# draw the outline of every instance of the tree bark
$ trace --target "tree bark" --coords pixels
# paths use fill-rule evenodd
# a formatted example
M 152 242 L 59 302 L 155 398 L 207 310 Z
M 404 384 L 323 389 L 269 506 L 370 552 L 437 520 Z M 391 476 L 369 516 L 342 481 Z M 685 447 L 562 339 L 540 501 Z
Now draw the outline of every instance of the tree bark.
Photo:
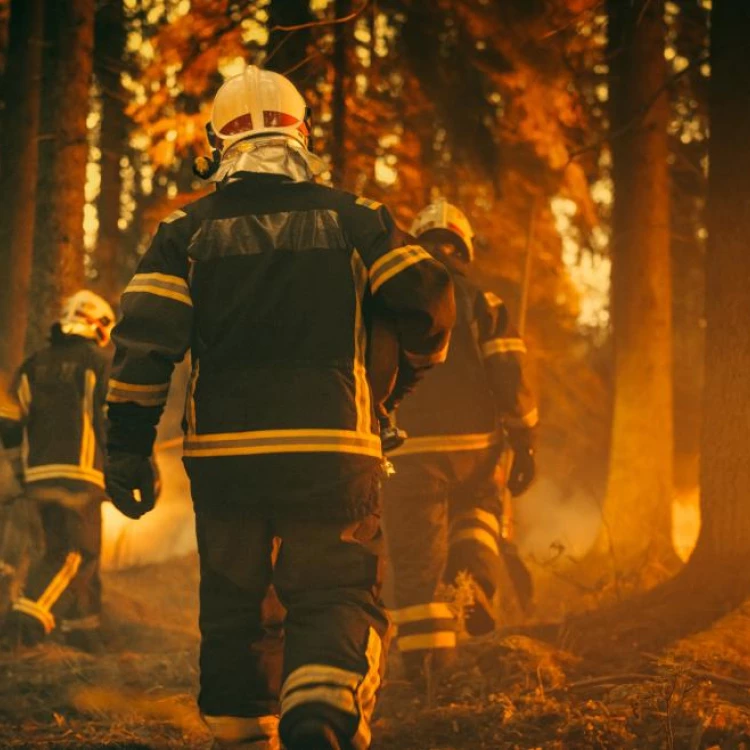
M 305 29 L 292 32 L 280 31 L 273 31 L 269 37 L 267 48 L 270 58 L 264 67 L 283 74 L 301 62 L 306 56 L 311 37 L 310 29 Z M 313 22 L 315 19 L 310 10 L 310 4 L 308 0 L 272 0 L 269 9 L 269 27 L 273 29 L 277 26 L 291 26 Z M 307 71 L 301 68 L 289 74 L 290 79 L 296 83 L 300 81 L 302 77 L 307 75 Z
M 746 45 L 750 30 L 750 8 L 730 0 L 714 0 L 711 21 L 711 51 L 709 173 L 707 215 L 709 233 L 706 278 L 706 357 L 701 444 L 701 502 L 702 524 L 696 549 L 685 567 L 671 581 L 628 602 L 584 615 L 568 623 L 565 645 L 588 656 L 627 658 L 706 628 L 750 596 L 750 509 L 746 498 L 750 497 L 750 419 L 746 416 L 750 395 L 750 254 L 750 153 L 745 138 L 750 122 L 750 46 Z
M 0 314 L 0 367 L 8 372 L 15 370 L 23 358 L 34 245 L 34 226 L 38 165 L 38 138 L 40 119 L 40 94 L 42 67 L 42 44 L 44 33 L 44 0 L 14 0 L 11 13 L 8 63 L 6 71 L 4 97 L 6 115 L 3 122 L 2 153 L 2 239 L 0 246 Z
M 122 252 L 124 244 L 123 233 L 119 226 L 122 184 L 120 161 L 125 152 L 127 143 L 127 118 L 124 111 L 125 92 L 122 86 L 120 73 L 126 38 L 123 0 L 110 0 L 98 8 L 95 25 L 94 72 L 100 87 L 102 102 L 101 153 L 101 188 L 97 203 L 99 226 L 99 232 L 95 258 L 98 273 L 97 290 L 110 302 L 114 301 L 121 290 L 123 273 Z
M 44 198 L 37 213 L 33 291 L 36 303 L 30 314 L 28 342 L 32 347 L 38 346 L 46 334 L 49 324 L 56 318 L 62 300 L 84 286 L 83 216 L 88 149 L 86 120 L 89 111 L 93 50 L 94 0 L 46 0 L 46 19 L 48 51 L 45 67 L 45 111 L 43 115 L 44 145 L 42 157 L 45 175 L 42 187 Z
M 664 0 L 636 0 L 630 4 L 613 0 L 609 3 L 611 67 L 610 100 L 615 189 L 613 224 L 613 315 L 615 359 L 615 395 L 610 463 L 601 548 L 609 547 L 618 572 L 636 569 L 647 559 L 659 562 L 674 558 L 671 536 L 672 469 L 671 297 L 670 290 L 670 223 L 667 128 L 670 110 L 666 85 Z
M 674 484 L 676 497 L 688 498 L 694 496 L 699 485 L 699 469 L 701 422 L 701 407 L 704 379 L 705 344 L 704 313 L 705 291 L 705 250 L 703 242 L 696 236 L 699 218 L 703 214 L 696 209 L 694 195 L 681 186 L 673 173 L 672 207 L 673 211 L 672 271 L 673 305 L 673 347 L 674 457 Z
M 689 566 L 706 566 L 734 579 L 740 571 L 735 566 L 722 568 L 724 563 L 742 561 L 743 571 L 750 570 L 750 508 L 747 501 L 750 495 L 750 421 L 747 408 L 750 401 L 750 150 L 747 146 L 746 135 L 750 126 L 750 46 L 746 43 L 750 32 L 750 9 L 746 4 L 723 0 L 715 0 L 711 18 L 711 52 L 709 174 L 707 213 L 709 232 L 706 277 L 706 367 L 704 398 L 704 416 L 701 446 L 701 506 L 703 521 L 698 543 Z
M 348 24 L 340 24 L 335 27 L 335 40 L 332 59 L 334 71 L 334 78 L 331 107 L 332 117 L 332 139 L 331 143 L 332 177 L 333 183 L 338 187 L 346 187 L 345 177 L 346 143 L 347 132 L 346 127 L 346 96 L 348 85 L 348 52 L 350 32 Z M 351 0 L 335 0 L 334 5 L 335 18 L 342 18 L 350 14 L 352 7 Z

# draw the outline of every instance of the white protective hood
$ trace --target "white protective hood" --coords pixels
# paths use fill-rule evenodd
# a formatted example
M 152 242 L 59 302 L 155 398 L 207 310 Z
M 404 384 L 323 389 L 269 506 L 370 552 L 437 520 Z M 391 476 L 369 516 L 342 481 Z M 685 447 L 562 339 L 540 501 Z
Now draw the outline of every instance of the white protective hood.
M 220 166 L 210 180 L 219 183 L 229 180 L 238 172 L 248 172 L 285 175 L 295 181 L 310 181 L 327 170 L 327 165 L 321 158 L 306 149 L 294 139 L 283 136 L 273 136 L 243 140 L 229 148 L 222 158 Z

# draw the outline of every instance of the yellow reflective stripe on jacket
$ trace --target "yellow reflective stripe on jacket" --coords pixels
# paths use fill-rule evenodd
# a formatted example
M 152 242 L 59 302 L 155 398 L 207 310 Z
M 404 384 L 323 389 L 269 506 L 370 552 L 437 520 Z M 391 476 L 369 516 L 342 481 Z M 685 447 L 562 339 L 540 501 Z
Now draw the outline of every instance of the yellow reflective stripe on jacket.
M 456 633 L 453 631 L 439 631 L 430 633 L 401 636 L 397 638 L 399 650 L 403 652 L 441 648 L 454 648 L 457 642 Z
M 395 457 L 416 454 L 475 450 L 479 450 L 501 443 L 500 433 L 492 433 L 415 437 L 409 437 L 402 447 L 389 453 L 389 457 Z
M 367 341 L 367 331 L 363 321 L 362 308 L 367 282 L 367 269 L 358 252 L 354 250 L 351 256 L 351 265 L 355 288 L 354 354 L 355 403 L 357 418 L 356 431 L 362 433 L 370 433 L 372 429 L 372 411 L 370 385 L 367 376 L 366 363 Z
M 161 273 L 147 273 L 143 274 L 135 274 L 122 294 L 141 292 L 176 300 L 192 307 L 193 303 L 190 294 L 189 288 L 186 281 L 180 277 Z
M 382 454 L 380 439 L 377 435 L 347 430 L 321 429 L 283 429 L 274 430 L 186 435 L 184 455 L 188 457 L 201 457 L 282 453 L 337 452 L 365 455 L 380 458 Z
M 169 382 L 157 384 L 131 384 L 111 378 L 109 384 L 107 400 L 113 403 L 121 403 L 130 402 L 145 406 L 160 406 L 166 403 L 170 386 Z
M 495 354 L 499 354 L 512 352 L 521 353 L 526 353 L 527 351 L 525 344 L 521 338 L 494 338 L 482 344 L 482 352 L 485 358 L 489 357 Z
M 186 400 L 184 412 L 186 427 L 186 432 L 189 437 L 196 433 L 196 417 L 195 394 L 196 389 L 200 372 L 200 360 L 196 359 L 193 363 L 189 382 L 186 394 Z
M 427 367 L 445 362 L 447 358 L 450 342 L 446 341 L 445 345 L 438 351 L 431 354 L 418 354 L 406 351 L 404 353 L 405 357 L 413 367 L 418 368 Z
M 85 470 L 90 470 L 94 465 L 96 449 L 96 437 L 93 424 L 94 420 L 94 394 L 96 383 L 96 374 L 91 370 L 86 370 L 84 377 L 84 395 L 82 403 L 82 432 L 79 463 L 80 467 Z
M 17 395 L 20 408 L 23 415 L 25 416 L 29 414 L 30 407 L 32 400 L 31 391 L 28 377 L 25 373 L 22 374 L 19 382 Z
M 415 245 L 408 245 L 388 252 L 376 261 L 371 267 L 369 272 L 370 286 L 373 295 L 386 282 L 410 266 L 425 260 L 434 262 L 433 258 L 422 247 Z
M 104 477 L 102 472 L 95 469 L 83 468 L 77 465 L 59 464 L 49 464 L 30 467 L 26 467 L 25 474 L 25 479 L 28 483 L 56 479 L 69 479 L 88 482 L 104 489 Z
M 524 427 L 533 428 L 539 423 L 539 416 L 538 409 L 535 408 L 519 418 L 511 417 L 506 417 L 504 421 L 508 427 Z
M 424 604 L 420 604 L 388 611 L 395 625 L 399 625 L 433 619 L 455 619 L 455 614 L 447 603 L 443 602 L 432 602 Z

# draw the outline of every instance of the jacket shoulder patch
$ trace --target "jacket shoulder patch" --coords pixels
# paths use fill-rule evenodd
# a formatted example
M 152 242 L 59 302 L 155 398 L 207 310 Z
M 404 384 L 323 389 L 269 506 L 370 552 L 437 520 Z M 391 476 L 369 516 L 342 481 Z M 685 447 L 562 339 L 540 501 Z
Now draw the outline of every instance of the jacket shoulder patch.
M 178 209 L 171 213 L 166 218 L 162 219 L 161 223 L 168 224 L 172 223 L 187 215 L 185 211 Z
M 491 308 L 499 307 L 503 304 L 502 300 L 497 295 L 492 292 L 484 292 L 484 298 L 486 302 L 489 306 Z
M 377 210 L 383 205 L 381 203 L 364 197 L 360 197 L 356 199 L 356 204 L 366 207 L 372 210 Z

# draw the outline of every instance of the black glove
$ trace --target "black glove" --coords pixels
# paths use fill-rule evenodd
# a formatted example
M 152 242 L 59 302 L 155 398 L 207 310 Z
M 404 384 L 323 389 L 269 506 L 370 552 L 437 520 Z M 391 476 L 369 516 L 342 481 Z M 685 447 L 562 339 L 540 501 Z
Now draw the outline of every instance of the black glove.
M 388 413 L 383 413 L 378 415 L 380 434 L 383 453 L 391 452 L 402 446 L 407 437 L 406 432 L 395 425 Z
M 158 475 L 152 458 L 137 454 L 120 451 L 109 451 L 105 465 L 105 479 L 106 491 L 116 508 L 127 517 L 137 519 L 154 508 L 156 503 Z M 140 495 L 140 500 L 135 497 L 136 490 Z
M 507 488 L 513 497 L 517 497 L 525 492 L 534 480 L 536 473 L 536 463 L 534 449 L 534 438 L 532 429 L 523 429 L 508 430 L 508 440 L 513 451 L 513 460 L 507 480 Z
M 407 396 L 414 391 L 414 390 L 430 368 L 415 368 L 403 354 L 400 357 L 398 371 L 393 388 L 383 405 L 387 412 L 393 412 L 403 400 Z

